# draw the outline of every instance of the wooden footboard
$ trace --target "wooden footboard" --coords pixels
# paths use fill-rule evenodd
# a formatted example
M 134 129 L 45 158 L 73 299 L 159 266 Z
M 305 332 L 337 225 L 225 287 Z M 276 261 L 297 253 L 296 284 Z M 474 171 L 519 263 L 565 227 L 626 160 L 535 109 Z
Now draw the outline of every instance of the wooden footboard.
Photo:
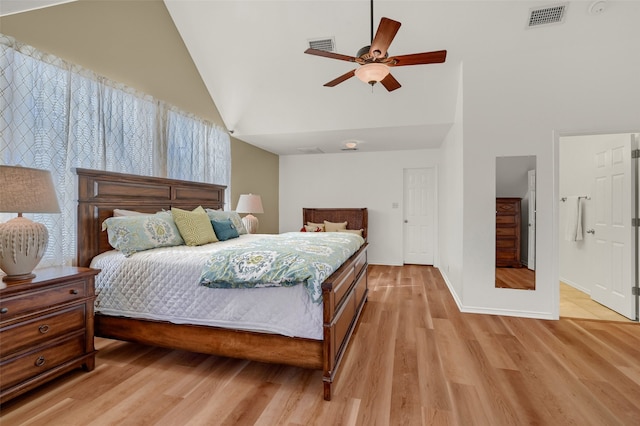
M 323 360 L 323 370 L 324 396 L 325 400 L 331 400 L 332 384 L 349 341 L 357 323 L 361 312 L 367 299 L 368 290 L 367 281 L 367 243 L 355 255 L 322 284 L 323 296 L 323 329 L 324 333 Z
M 366 243 L 322 284 L 323 298 L 323 340 L 292 338 L 280 335 L 196 325 L 175 324 L 168 322 L 101 315 L 95 314 L 95 334 L 99 336 L 171 348 L 244 359 L 323 370 L 324 399 L 331 399 L 333 383 L 349 342 L 367 298 L 367 243 Z M 78 182 L 78 241 L 77 266 L 89 266 L 92 258 L 107 250 L 111 250 L 105 233 L 100 231 L 102 221 L 111 216 L 114 209 L 126 209 L 152 213 L 162 209 L 176 207 L 191 209 L 199 205 L 216 209 L 222 207 L 224 198 L 224 186 L 162 178 L 146 177 L 77 168 Z M 359 209 L 304 209 L 310 220 L 347 221 L 358 229 L 364 229 L 363 235 L 366 240 L 367 220 L 367 208 Z

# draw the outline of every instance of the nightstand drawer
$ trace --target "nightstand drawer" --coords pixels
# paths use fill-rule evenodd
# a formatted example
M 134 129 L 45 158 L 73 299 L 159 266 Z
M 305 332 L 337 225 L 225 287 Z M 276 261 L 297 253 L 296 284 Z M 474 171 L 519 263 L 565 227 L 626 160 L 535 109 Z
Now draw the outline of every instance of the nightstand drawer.
M 87 293 L 85 280 L 78 280 L 64 285 L 55 286 L 39 291 L 12 297 L 0 300 L 0 320 L 4 321 L 19 315 L 43 309 L 49 307 L 84 298 Z
M 82 330 L 85 326 L 85 305 L 83 304 L 66 310 L 57 312 L 28 321 L 4 328 L 0 330 L 0 356 L 4 357 L 20 349 L 35 346 L 41 343 L 55 338 L 76 330 Z
M 11 358 L 5 361 L 0 364 L 0 377 L 2 377 L 2 387 L 7 388 L 16 384 L 24 380 L 45 372 L 50 369 L 85 354 L 85 337 L 83 333 L 53 345 L 40 348 L 15 358 Z

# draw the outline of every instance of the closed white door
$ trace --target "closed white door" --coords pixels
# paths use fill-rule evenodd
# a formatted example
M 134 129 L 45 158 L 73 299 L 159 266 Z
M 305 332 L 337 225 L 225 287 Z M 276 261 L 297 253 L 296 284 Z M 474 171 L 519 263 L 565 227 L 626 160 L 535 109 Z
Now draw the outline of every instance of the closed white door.
M 404 263 L 412 264 L 433 265 L 434 260 L 435 234 L 435 209 L 436 201 L 435 170 L 431 168 L 423 168 L 419 169 L 404 169 Z
M 636 190 L 634 177 L 634 165 L 631 159 L 632 150 L 636 148 L 636 141 L 632 134 L 605 135 L 596 143 L 595 162 L 595 177 L 594 190 L 591 201 L 582 201 L 587 209 L 593 204 L 594 214 L 593 227 L 587 227 L 587 238 L 591 233 L 595 243 L 594 258 L 592 262 L 592 270 L 595 281 L 591 295 L 592 299 L 631 319 L 636 319 L 635 296 L 631 295 L 635 277 L 635 241 L 632 220 L 634 216 Z

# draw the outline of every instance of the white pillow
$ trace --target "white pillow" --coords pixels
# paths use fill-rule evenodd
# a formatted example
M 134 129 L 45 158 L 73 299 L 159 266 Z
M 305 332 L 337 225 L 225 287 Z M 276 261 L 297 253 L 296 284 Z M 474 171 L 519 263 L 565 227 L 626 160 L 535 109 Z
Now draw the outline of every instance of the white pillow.
M 324 227 L 326 232 L 336 232 L 338 231 L 347 229 L 347 221 L 343 222 L 336 223 L 327 221 L 325 219 L 324 223 Z
M 360 236 L 361 238 L 363 235 L 363 229 L 357 230 L 346 229 L 342 229 L 337 231 L 338 232 L 352 233 Z

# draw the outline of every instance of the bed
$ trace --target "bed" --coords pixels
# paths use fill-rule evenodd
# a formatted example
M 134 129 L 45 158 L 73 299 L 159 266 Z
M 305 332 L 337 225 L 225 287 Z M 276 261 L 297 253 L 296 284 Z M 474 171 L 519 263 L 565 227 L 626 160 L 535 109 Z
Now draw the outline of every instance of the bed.
M 351 337 L 367 299 L 367 209 L 305 208 L 303 212 L 303 222 L 348 222 L 348 229 L 361 230 L 365 243 L 343 264 L 321 283 L 321 313 L 322 328 L 320 338 L 292 337 L 280 334 L 197 324 L 179 323 L 163 320 L 111 315 L 97 312 L 95 316 L 95 332 L 96 336 L 209 354 L 323 370 L 323 398 L 330 401 L 332 394 L 332 385 L 337 375 Z M 76 168 L 78 179 L 78 235 L 77 266 L 89 266 L 94 257 L 112 250 L 105 232 L 101 232 L 102 222 L 113 215 L 115 208 L 151 213 L 172 208 L 191 209 L 200 206 L 212 209 L 222 209 L 224 202 L 224 186 L 162 178 L 148 177 Z

